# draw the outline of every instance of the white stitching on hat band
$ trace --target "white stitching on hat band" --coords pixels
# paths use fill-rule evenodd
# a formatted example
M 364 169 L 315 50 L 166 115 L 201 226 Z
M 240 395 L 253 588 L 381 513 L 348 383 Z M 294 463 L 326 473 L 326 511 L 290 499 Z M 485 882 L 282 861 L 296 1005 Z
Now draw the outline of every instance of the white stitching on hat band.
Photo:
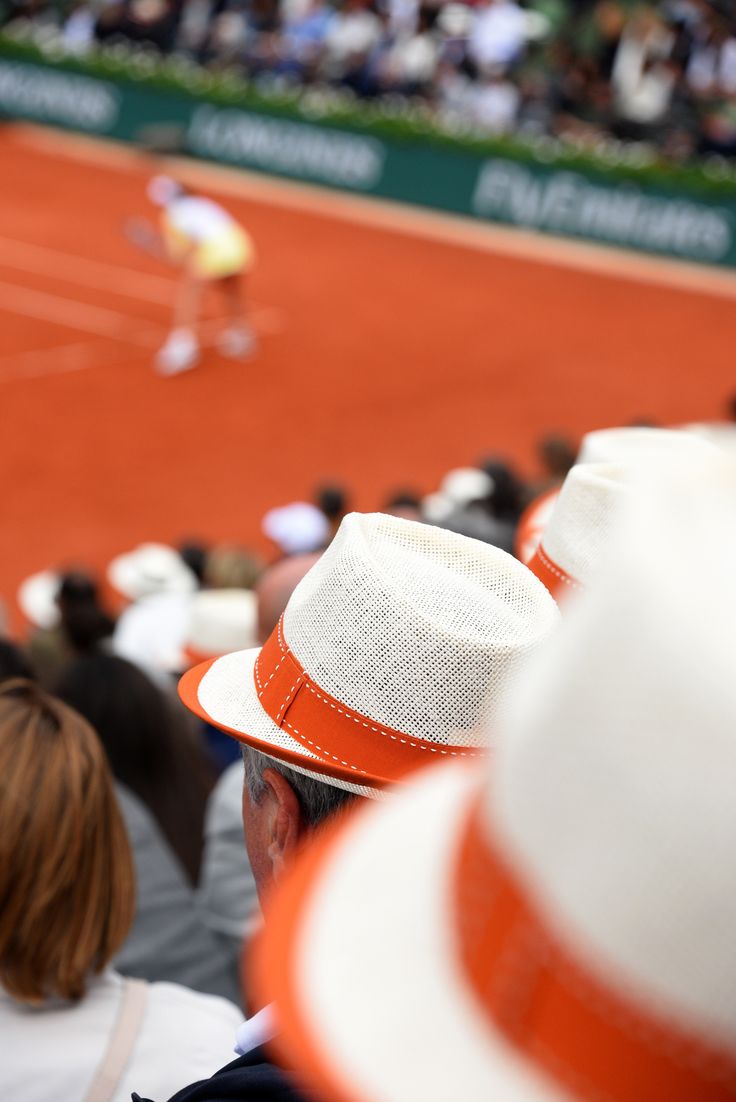
M 281 620 L 256 659 L 254 673 L 259 701 L 264 710 L 277 725 L 291 729 L 299 741 L 319 750 L 321 754 L 351 769 L 369 775 L 364 768 L 355 761 L 348 761 L 350 753 L 337 754 L 323 745 L 319 745 L 310 738 L 304 723 L 294 724 L 286 720 L 287 713 L 306 689 L 314 700 L 332 713 L 332 734 L 336 742 L 345 742 L 351 733 L 344 723 L 351 721 L 355 726 L 380 736 L 402 750 L 400 755 L 378 751 L 376 743 L 367 742 L 353 747 L 353 753 L 364 751 L 369 759 L 376 755 L 383 756 L 380 766 L 398 775 L 387 779 L 396 779 L 421 761 L 419 757 L 407 756 L 407 751 L 414 751 L 421 755 L 434 755 L 442 757 L 483 757 L 483 751 L 468 750 L 463 747 L 450 747 L 435 745 L 375 723 L 370 718 L 348 708 L 313 682 L 284 640 Z M 314 730 L 322 730 L 321 743 L 326 742 L 324 726 L 327 716 L 323 713 L 322 719 L 312 719 Z M 339 729 L 334 724 L 337 716 L 341 716 Z

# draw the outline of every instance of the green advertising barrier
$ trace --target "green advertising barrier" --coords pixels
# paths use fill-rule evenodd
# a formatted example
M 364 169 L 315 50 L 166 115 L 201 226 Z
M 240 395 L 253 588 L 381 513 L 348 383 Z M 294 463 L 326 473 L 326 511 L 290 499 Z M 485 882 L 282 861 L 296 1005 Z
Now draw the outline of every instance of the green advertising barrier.
M 27 119 L 134 143 L 154 134 L 176 134 L 179 149 L 195 156 L 263 172 L 535 230 L 590 240 L 708 264 L 736 266 L 736 188 L 663 187 L 642 175 L 640 179 L 513 156 L 490 154 L 462 142 L 422 140 L 324 120 L 309 121 L 298 111 L 227 103 L 150 80 L 125 77 L 103 78 L 83 61 L 28 60 L 0 44 L 0 113 L 6 117 Z

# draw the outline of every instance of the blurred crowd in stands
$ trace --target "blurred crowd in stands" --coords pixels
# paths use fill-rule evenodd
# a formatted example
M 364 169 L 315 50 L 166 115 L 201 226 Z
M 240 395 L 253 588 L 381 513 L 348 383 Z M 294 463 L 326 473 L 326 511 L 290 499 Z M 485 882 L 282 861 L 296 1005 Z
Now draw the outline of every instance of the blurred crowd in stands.
M 28 632 L 0 639 L 0 1033 L 10 1039 L 0 1076 L 5 1092 L 29 1102 L 46 1099 L 51 1075 L 59 1099 L 126 1101 L 136 1086 L 161 1102 L 171 1091 L 228 1063 L 237 1036 L 235 1069 L 181 1099 L 299 1098 L 267 1056 L 251 1057 L 273 1028 L 242 1021 L 239 1007 L 254 1008 L 244 947 L 261 923 L 259 901 L 318 824 L 356 796 L 371 796 L 403 775 L 405 737 L 382 745 L 372 767 L 342 778 L 329 758 L 344 765 L 341 740 L 355 737 L 352 712 L 332 730 L 320 709 L 314 737 L 335 739 L 336 753 L 323 760 L 271 722 L 274 705 L 261 699 L 289 652 L 278 625 L 290 599 L 303 602 L 290 627 L 290 647 L 301 629 L 321 661 L 344 664 L 350 648 L 358 648 L 351 678 L 362 678 L 375 707 L 405 708 L 442 755 L 453 739 L 437 733 L 446 720 L 449 734 L 483 753 L 488 740 L 488 711 L 527 656 L 555 627 L 565 587 L 587 588 L 635 471 L 651 454 L 712 465 L 714 479 L 736 444 L 736 401 L 730 401 L 727 421 L 681 432 L 640 425 L 587 435 L 582 446 L 557 433 L 539 440 L 537 479 L 526 483 L 504 459 L 491 457 L 449 472 L 431 495 L 396 488 L 381 505 L 387 517 L 351 513 L 350 492 L 338 484 L 320 486 L 312 499 L 270 509 L 261 522 L 271 554 L 188 539 L 177 547 L 148 543 L 117 555 L 98 579 L 85 568 L 51 568 L 27 577 L 17 594 Z M 267 722 L 266 753 L 228 737 L 239 731 L 252 735 L 253 715 Z M 232 676 L 231 660 L 266 662 L 260 673 Z M 298 684 L 287 665 L 278 720 Z M 127 1066 L 119 1061 L 128 1013 L 134 1018 Z M 115 1083 L 106 1094 L 91 1079 L 96 1066 Z M 269 1079 L 263 1094 L 250 1094 L 255 1076 Z M 385 734 L 408 726 L 382 718 Z M 42 1036 L 48 1068 L 34 1058 Z M 321 581 L 296 589 L 309 572 Z M 676 514 L 679 482 L 671 475 Z
M 453 130 L 490 135 L 518 134 L 530 139 L 557 138 L 582 148 L 611 153 L 619 143 L 634 144 L 644 159 L 657 155 L 682 164 L 694 156 L 736 154 L 736 14 L 728 0 L 662 0 L 656 4 L 624 0 L 479 0 L 475 4 L 434 0 L 75 0 L 69 5 L 50 0 L 5 0 L 4 23 L 26 20 L 56 28 L 67 51 L 83 55 L 92 45 L 121 43 L 188 58 L 216 70 L 236 70 L 262 84 L 303 87 L 388 103 L 392 110 L 408 104 L 425 110 Z

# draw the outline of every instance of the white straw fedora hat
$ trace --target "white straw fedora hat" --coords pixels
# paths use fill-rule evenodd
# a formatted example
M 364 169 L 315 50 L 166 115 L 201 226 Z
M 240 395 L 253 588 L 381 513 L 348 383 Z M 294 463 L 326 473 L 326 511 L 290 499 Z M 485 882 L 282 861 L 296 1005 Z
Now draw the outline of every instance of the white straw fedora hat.
M 620 520 L 622 506 L 630 492 L 632 468 L 623 464 L 587 463 L 574 466 L 568 474 L 555 502 L 536 549 L 527 565 L 557 599 L 567 593 L 587 586 L 598 569 Z
M 180 694 L 186 705 L 201 717 L 261 751 L 341 787 L 362 789 L 390 784 L 430 760 L 472 757 L 486 751 L 489 735 L 497 723 L 507 685 L 529 653 L 550 633 L 558 619 L 557 608 L 542 584 L 523 565 L 497 548 L 430 526 L 380 514 L 348 514 L 331 545 L 294 590 L 280 622 L 263 648 L 237 652 L 190 670 L 180 681 Z
M 131 551 L 120 555 L 113 559 L 108 567 L 107 574 L 109 582 L 118 592 L 131 601 L 157 593 L 191 593 L 197 588 L 197 579 L 178 553 L 167 545 L 155 543 L 143 543 Z
M 215 589 L 198 591 L 192 598 L 190 608 L 190 619 L 184 651 L 185 664 L 182 668 L 236 651 L 255 647 L 257 640 L 257 601 L 254 591 L 243 589 Z
M 313 842 L 272 899 L 256 964 L 257 994 L 273 1000 L 284 1059 L 327 1099 L 355 1102 L 574 1102 L 732 1102 L 736 1095 L 736 903 L 732 860 L 736 845 L 736 776 L 733 547 L 736 543 L 736 470 L 713 467 L 707 483 L 661 488 L 622 530 L 605 578 L 581 599 L 520 682 L 490 765 L 456 763 L 428 772 L 389 802 L 365 808 Z

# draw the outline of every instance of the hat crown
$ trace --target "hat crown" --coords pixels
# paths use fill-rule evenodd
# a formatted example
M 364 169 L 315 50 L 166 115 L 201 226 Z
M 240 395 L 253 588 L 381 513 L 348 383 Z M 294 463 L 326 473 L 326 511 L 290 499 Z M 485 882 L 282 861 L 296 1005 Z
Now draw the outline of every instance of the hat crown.
M 502 706 L 502 691 L 521 663 L 556 624 L 558 613 L 548 593 L 527 569 L 503 551 L 471 539 L 422 524 L 380 514 L 348 514 L 328 550 L 294 590 L 284 615 L 284 637 L 308 675 L 328 693 L 376 722 L 428 742 L 464 746 L 486 745 Z
M 655 494 L 635 492 L 605 570 L 584 600 L 576 604 L 547 649 L 512 702 L 504 738 L 499 744 L 484 817 L 549 926 L 591 970 L 634 999 L 721 1043 L 736 1047 L 736 900 L 732 872 L 736 830 L 733 778 L 736 774 L 736 680 L 733 675 L 736 596 L 732 560 L 736 537 L 736 465 L 710 462 L 706 473 L 670 475 Z

